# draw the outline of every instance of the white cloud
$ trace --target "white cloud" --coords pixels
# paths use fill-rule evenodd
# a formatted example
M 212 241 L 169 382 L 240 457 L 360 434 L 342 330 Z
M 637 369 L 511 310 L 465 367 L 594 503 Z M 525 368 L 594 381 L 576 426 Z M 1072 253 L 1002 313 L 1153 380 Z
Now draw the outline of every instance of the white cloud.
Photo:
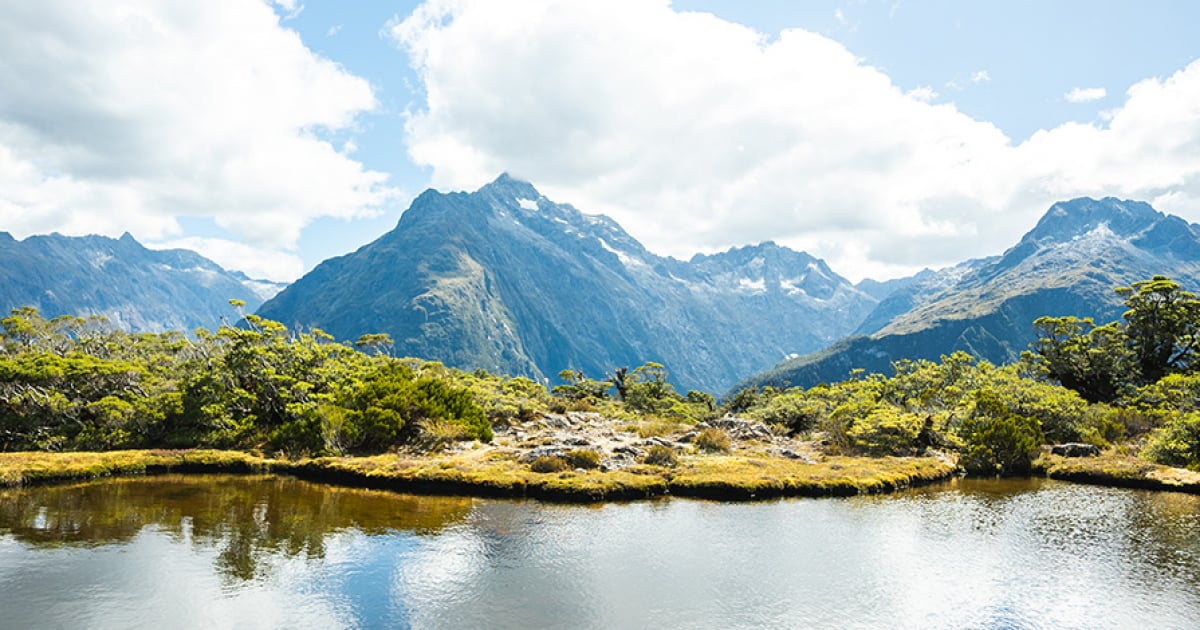
M 283 12 L 283 17 L 288 20 L 293 19 L 299 15 L 304 9 L 304 4 L 296 0 L 273 0 L 273 4 L 279 7 Z
M 934 90 L 929 86 L 922 86 L 909 90 L 906 94 L 907 96 L 916 100 L 927 103 L 931 102 L 939 96 L 939 93 Z
M 1065 100 L 1071 103 L 1083 103 L 1096 101 L 1105 98 L 1107 94 L 1106 89 L 1101 87 L 1097 88 L 1085 88 L 1075 87 L 1064 95 Z
M 330 139 L 352 133 L 356 116 L 377 106 L 369 84 L 308 50 L 294 32 L 281 27 L 272 6 L 258 1 L 226 0 L 198 3 L 168 3 L 128 0 L 91 4 L 60 0 L 6 4 L 0 24 L 0 148 L 0 227 L 20 235 L 55 230 L 69 234 L 133 232 L 142 241 L 164 240 L 181 234 L 177 216 L 208 216 L 255 248 L 285 251 L 295 246 L 300 229 L 319 216 L 372 216 L 393 194 L 383 173 L 369 171 L 333 146 Z M 275 3 L 292 15 L 304 6 L 297 1 Z
M 185 237 L 166 241 L 146 243 L 146 247 L 152 249 L 187 249 L 197 252 L 229 270 L 238 270 L 255 279 L 272 279 L 280 281 L 292 281 L 304 273 L 303 261 L 295 254 L 284 251 L 264 250 L 239 242 L 215 238 L 193 237 Z
M 425 106 L 412 114 L 405 129 L 411 159 L 432 168 L 434 186 L 470 190 L 505 170 L 530 180 L 552 198 L 615 217 L 653 251 L 680 256 L 771 239 L 824 256 L 837 271 L 852 277 L 882 277 L 998 252 L 1010 245 L 1056 200 L 1071 196 L 1117 194 L 1170 201 L 1200 199 L 1200 61 L 1166 81 L 1149 80 L 1134 86 L 1106 126 L 1067 124 L 1015 146 L 991 123 L 971 119 L 949 104 L 931 104 L 933 89 L 903 90 L 834 41 L 800 29 L 784 30 L 776 40 L 707 14 L 674 12 L 665 0 L 577 3 L 542 0 L 514 3 L 434 0 L 389 27 L 389 33 L 409 54 L 427 95 Z M 991 77 L 982 69 L 969 77 L 980 84 Z

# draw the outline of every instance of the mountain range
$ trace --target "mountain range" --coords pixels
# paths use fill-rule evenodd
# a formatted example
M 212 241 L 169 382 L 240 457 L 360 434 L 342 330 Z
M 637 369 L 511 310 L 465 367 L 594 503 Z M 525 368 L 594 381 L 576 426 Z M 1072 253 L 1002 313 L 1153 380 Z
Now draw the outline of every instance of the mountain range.
M 244 300 L 247 309 L 253 310 L 283 287 L 278 283 L 252 279 L 239 272 L 230 272 L 193 251 L 180 249 L 154 250 L 146 248 L 127 232 L 119 240 L 101 236 L 68 237 L 57 234 L 32 236 L 19 241 L 6 232 L 0 232 L 0 307 L 6 315 L 13 308 L 33 306 L 49 319 L 61 315 L 102 316 L 118 327 L 133 331 L 193 330 L 200 327 L 214 328 L 225 320 L 237 319 L 229 299 Z
M 405 211 L 394 229 L 352 253 L 327 260 L 290 286 L 253 280 L 187 250 L 149 250 L 132 238 L 34 236 L 20 241 L 0 231 L 0 307 L 36 306 L 49 318 L 63 314 L 102 315 L 118 326 L 136 331 L 209 329 L 235 316 L 227 301 L 243 299 L 248 310 L 297 328 L 320 328 L 348 342 L 368 333 L 388 333 L 396 354 L 441 361 L 448 365 L 551 380 L 562 370 L 578 370 L 593 378 L 650 361 L 666 364 L 676 387 L 717 393 L 764 385 L 803 386 L 844 379 L 855 370 L 886 373 L 898 359 L 934 359 L 961 349 L 995 363 L 1015 360 L 1034 338 L 1033 320 L 1046 314 L 1091 317 L 1100 323 L 1119 318 L 1125 307 L 1113 288 L 1164 273 L 1191 289 L 1200 286 L 1200 227 L 1136 201 L 1082 198 L 1054 204 L 1023 238 L 1005 253 L 882 283 L 868 279 L 854 285 L 813 256 L 768 242 L 683 261 L 650 253 L 613 220 L 549 200 L 528 183 L 503 175 L 473 193 L 426 191 Z
M 997 257 L 969 261 L 940 271 L 923 273 L 900 284 L 864 319 L 856 334 L 818 352 L 785 361 L 768 371 L 744 379 L 736 387 L 808 385 L 845 379 L 853 369 L 887 373 L 893 361 L 901 359 L 931 359 L 960 350 L 996 363 L 1014 360 L 1034 339 L 1033 320 L 1045 315 L 1091 317 L 1099 324 L 1120 318 L 1125 309 L 1114 289 L 1161 274 L 1170 276 L 1189 290 L 1200 286 L 1200 226 L 1157 211 L 1146 203 L 1109 198 L 1099 199 L 1082 198 L 1055 204 L 1016 245 Z
M 389 333 L 397 354 L 440 360 L 457 367 L 477 368 L 547 379 L 568 368 L 599 378 L 618 367 L 633 367 L 649 360 L 667 365 L 677 387 L 721 392 L 746 375 L 768 368 L 789 355 L 815 351 L 851 332 L 878 302 L 812 256 L 768 242 L 684 261 L 652 254 L 611 219 L 550 201 L 529 184 L 504 175 L 473 193 L 426 191 L 414 201 L 393 230 L 351 254 L 327 260 L 262 306 L 258 314 L 296 327 L 318 327 L 340 339 L 352 340 L 365 333 Z

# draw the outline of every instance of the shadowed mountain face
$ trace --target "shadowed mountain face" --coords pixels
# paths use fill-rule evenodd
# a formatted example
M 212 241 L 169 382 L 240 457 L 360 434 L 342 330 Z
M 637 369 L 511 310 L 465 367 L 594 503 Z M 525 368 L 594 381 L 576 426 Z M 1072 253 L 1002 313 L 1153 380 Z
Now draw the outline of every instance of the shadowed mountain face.
M 353 253 L 326 261 L 264 305 L 258 314 L 293 326 L 318 327 L 341 339 L 352 340 L 365 333 L 390 333 L 398 354 L 443 361 L 448 365 L 547 378 L 568 367 L 598 377 L 619 367 L 654 361 L 667 365 L 678 387 L 721 392 L 743 376 L 769 367 L 789 355 L 814 351 L 851 332 L 877 302 L 809 255 L 768 243 L 684 261 L 653 255 L 612 220 L 552 202 L 528 184 L 504 175 L 474 193 L 424 192 L 403 215 L 395 229 Z
M 18 241 L 6 232 L 0 232 L 0 307 L 6 315 L 12 308 L 35 306 L 48 318 L 64 315 L 101 315 L 120 328 L 135 331 L 193 330 L 200 327 L 213 328 L 237 315 L 228 303 L 230 299 L 242 299 L 251 310 L 282 288 L 281 284 L 251 279 L 240 273 L 227 271 L 212 261 L 188 250 L 149 250 L 128 234 L 116 239 L 99 236 L 69 237 L 58 235 L 34 236 Z
M 1113 290 L 1159 274 L 1171 276 L 1192 291 L 1200 285 L 1200 226 L 1159 212 L 1144 203 L 1107 198 L 1100 200 L 1082 198 L 1055 204 L 1020 242 L 1001 256 L 967 263 L 911 279 L 883 299 L 875 313 L 868 315 L 855 337 L 845 339 L 822 351 L 783 362 L 771 370 L 744 380 L 738 387 L 768 384 L 804 386 L 845 379 L 852 369 L 889 373 L 892 362 L 901 359 L 935 359 L 961 349 L 993 362 L 1013 361 L 1034 339 L 1033 321 L 1039 317 L 1072 315 L 1094 318 L 1098 324 L 1118 319 L 1124 311 L 1123 300 Z

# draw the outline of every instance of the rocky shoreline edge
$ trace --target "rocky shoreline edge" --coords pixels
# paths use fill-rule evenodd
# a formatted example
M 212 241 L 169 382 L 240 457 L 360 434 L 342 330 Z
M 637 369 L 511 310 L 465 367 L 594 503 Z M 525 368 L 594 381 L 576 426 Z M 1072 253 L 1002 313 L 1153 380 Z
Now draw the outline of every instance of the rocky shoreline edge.
M 923 457 L 847 457 L 826 453 L 822 439 L 803 440 L 775 432 L 761 422 L 726 416 L 695 425 L 669 423 L 653 428 L 585 412 L 542 414 L 528 421 L 496 428 L 492 443 L 457 442 L 422 451 L 407 451 L 364 457 L 326 457 L 294 460 L 238 451 L 208 450 L 146 450 L 50 453 L 44 452 L 0 453 L 0 487 L 79 480 L 116 475 L 176 473 L 275 473 L 317 482 L 418 494 L 521 498 L 561 502 L 630 501 L 672 496 L 734 501 L 792 497 L 819 497 L 882 493 L 944 481 L 959 473 L 953 455 L 934 451 Z M 1109 451 L 1097 457 L 1062 457 L 1048 452 L 1035 462 L 1033 474 L 1073 482 L 1200 494 L 1200 473 L 1151 464 L 1131 456 Z M 538 463 L 559 464 L 545 473 Z M 667 456 L 661 461 L 648 455 L 656 451 Z

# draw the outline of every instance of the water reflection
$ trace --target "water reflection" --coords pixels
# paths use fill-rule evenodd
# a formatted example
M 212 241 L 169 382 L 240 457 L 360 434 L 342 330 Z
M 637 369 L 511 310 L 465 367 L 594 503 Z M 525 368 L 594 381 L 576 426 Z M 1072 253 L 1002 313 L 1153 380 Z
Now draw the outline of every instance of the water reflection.
M 67 485 L 42 486 L 25 489 L 0 489 L 0 532 L 35 547 L 83 546 L 92 547 L 130 542 L 148 527 L 169 535 L 173 541 L 220 548 L 216 558 L 217 570 L 225 576 L 248 581 L 260 576 L 269 565 L 264 559 L 274 554 L 321 560 L 326 554 L 326 542 L 331 535 L 350 529 L 370 535 L 399 530 L 428 534 L 465 519 L 473 504 L 470 499 L 418 497 L 384 492 L 319 485 L 281 476 L 168 475 L 163 476 L 118 478 Z
M 286 479 L 226 477 L 143 478 L 0 492 L 0 620 L 15 627 L 517 627 L 521 628 L 730 627 L 1060 628 L 1193 627 L 1200 612 L 1200 497 L 1090 487 L 1043 481 L 964 481 L 887 496 L 732 504 L 679 500 L 588 506 L 420 497 L 322 487 Z

